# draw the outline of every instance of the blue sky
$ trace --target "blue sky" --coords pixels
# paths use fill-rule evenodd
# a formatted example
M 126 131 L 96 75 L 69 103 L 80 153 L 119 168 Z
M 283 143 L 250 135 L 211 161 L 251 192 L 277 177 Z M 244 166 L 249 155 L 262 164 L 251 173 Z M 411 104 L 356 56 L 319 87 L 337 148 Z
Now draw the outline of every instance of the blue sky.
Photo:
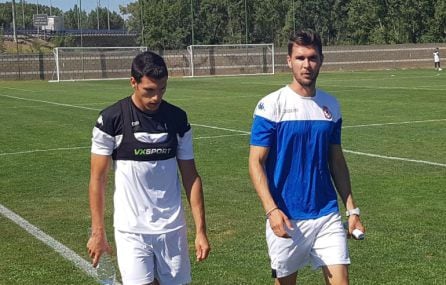
M 114 11 L 119 12 L 119 5 L 126 5 L 131 2 L 135 2 L 138 0 L 82 0 L 82 9 L 89 11 L 96 8 L 97 2 L 99 2 L 101 7 L 109 7 L 109 9 Z M 59 8 L 66 11 L 72 8 L 75 4 L 79 4 L 79 0 L 25 0 L 25 4 L 30 3 L 50 6 Z M 11 2 L 11 0 L 0 0 L 0 3 Z M 16 5 L 20 5 L 21 0 L 16 0 Z

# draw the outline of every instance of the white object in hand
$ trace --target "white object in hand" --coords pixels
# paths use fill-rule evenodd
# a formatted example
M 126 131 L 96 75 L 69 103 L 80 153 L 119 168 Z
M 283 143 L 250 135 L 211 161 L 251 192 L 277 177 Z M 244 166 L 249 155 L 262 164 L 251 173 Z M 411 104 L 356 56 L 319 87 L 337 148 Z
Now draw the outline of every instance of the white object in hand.
M 352 233 L 352 235 L 355 239 L 359 240 L 363 240 L 365 238 L 365 234 L 360 230 L 358 229 L 354 229 Z
M 101 256 L 98 264 L 96 268 L 97 273 L 100 284 L 107 285 L 114 285 L 116 280 L 116 275 L 115 270 L 112 259 L 108 253 L 104 252 Z

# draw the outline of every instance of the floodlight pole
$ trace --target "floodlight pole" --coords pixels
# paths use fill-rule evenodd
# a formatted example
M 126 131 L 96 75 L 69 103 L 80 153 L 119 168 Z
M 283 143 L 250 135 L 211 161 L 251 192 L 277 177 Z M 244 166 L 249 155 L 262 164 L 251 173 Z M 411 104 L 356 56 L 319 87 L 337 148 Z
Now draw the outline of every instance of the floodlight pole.
M 110 30 L 110 12 L 109 5 L 110 7 L 109 1 L 110 0 L 107 0 L 107 25 L 109 32 Z
M 191 44 L 194 45 L 194 17 L 193 4 L 193 0 L 190 1 L 191 7 Z
M 12 0 L 12 20 L 13 30 L 13 34 L 14 42 L 17 42 L 16 25 L 16 7 L 15 0 Z
M 143 12 L 143 2 L 140 0 L 138 1 L 140 8 L 140 16 L 141 32 L 142 44 L 145 45 L 144 33 L 144 29 Z
M 82 24 L 81 20 L 82 12 L 82 0 L 79 0 L 79 16 L 80 34 L 80 40 L 81 48 L 83 47 L 83 41 Z M 81 49 L 81 60 L 82 71 L 82 75 L 85 79 L 84 65 L 83 50 L 83 49 Z
M 244 1 L 245 15 L 245 44 L 248 44 L 248 27 L 247 12 L 247 0 Z
M 97 12 L 97 30 L 101 29 L 100 28 L 99 17 L 99 12 L 100 0 L 97 0 L 97 10 L 96 8 Z
M 23 10 L 25 10 L 24 6 L 25 8 L 25 0 L 21 0 L 22 12 L 22 28 L 25 29 L 25 11 Z
M 82 15 L 82 0 L 79 0 L 79 13 L 78 24 L 80 32 L 80 42 L 82 48 L 83 46 L 83 40 L 82 23 L 82 19 L 81 21 Z
M 293 0 L 292 3 L 292 8 L 293 14 L 292 12 L 293 20 L 293 34 L 295 34 L 296 30 L 296 24 L 295 9 L 295 1 Z
M 37 15 L 38 13 L 39 15 L 39 4 L 38 0 L 36 0 Z M 37 37 L 40 38 L 39 34 L 40 26 L 37 26 Z

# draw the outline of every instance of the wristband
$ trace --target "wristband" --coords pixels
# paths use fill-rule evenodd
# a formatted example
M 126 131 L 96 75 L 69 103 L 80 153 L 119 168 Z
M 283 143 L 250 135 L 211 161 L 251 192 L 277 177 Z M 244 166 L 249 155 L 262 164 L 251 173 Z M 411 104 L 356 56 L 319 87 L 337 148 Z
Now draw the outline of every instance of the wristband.
M 360 216 L 360 209 L 358 208 L 353 208 L 355 209 L 347 210 L 346 212 L 346 216 L 348 217 L 352 215 L 355 215 Z
M 278 207 L 273 207 L 273 208 L 268 211 L 267 211 L 265 215 L 266 215 L 266 218 L 270 218 L 269 217 L 273 211 L 278 209 Z

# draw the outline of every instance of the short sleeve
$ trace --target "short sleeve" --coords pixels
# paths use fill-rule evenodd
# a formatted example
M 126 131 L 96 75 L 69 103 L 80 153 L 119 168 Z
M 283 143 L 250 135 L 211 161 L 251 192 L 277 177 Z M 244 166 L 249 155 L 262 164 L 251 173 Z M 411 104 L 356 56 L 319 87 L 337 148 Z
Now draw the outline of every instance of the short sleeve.
M 342 118 L 339 119 L 339 120 L 334 123 L 333 131 L 332 132 L 330 138 L 330 144 L 341 144 L 341 136 L 342 122 Z
M 189 130 L 184 133 L 183 136 L 179 135 L 178 136 L 177 158 L 181 160 L 189 160 L 194 159 L 193 142 L 192 130 L 189 126 Z
M 96 122 L 92 132 L 92 143 L 91 152 L 96 154 L 103 155 L 111 155 L 113 151 L 119 144 L 122 138 L 122 132 L 121 113 L 118 105 L 115 104 L 101 112 Z
M 251 130 L 251 136 L 250 143 L 251 145 L 268 147 L 272 146 L 275 137 L 276 123 L 269 120 L 261 116 L 255 115 L 254 118 Z

